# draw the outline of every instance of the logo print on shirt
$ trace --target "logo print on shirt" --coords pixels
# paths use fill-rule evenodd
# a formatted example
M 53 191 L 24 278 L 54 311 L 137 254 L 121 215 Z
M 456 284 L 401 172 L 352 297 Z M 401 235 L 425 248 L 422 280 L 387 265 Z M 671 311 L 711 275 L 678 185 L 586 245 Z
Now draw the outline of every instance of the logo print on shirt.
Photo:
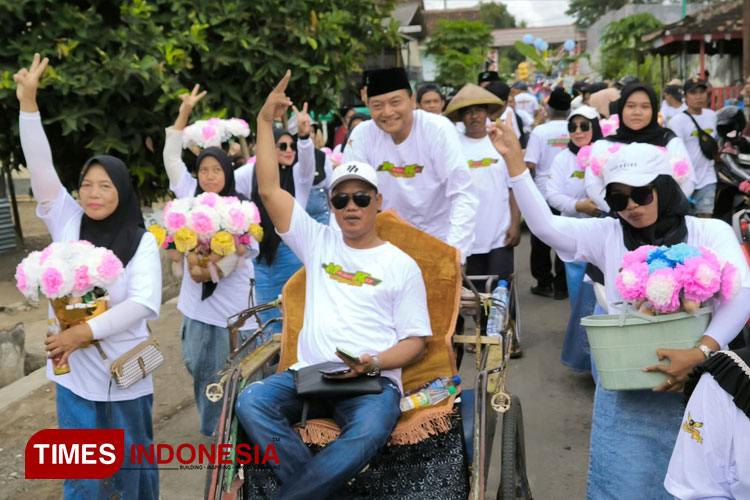
M 424 167 L 419 165 L 414 164 L 397 167 L 392 162 L 385 161 L 376 169 L 379 171 L 387 172 L 394 177 L 399 178 L 397 177 L 411 178 L 415 177 L 415 175 L 423 172 Z
M 709 128 L 704 129 L 704 131 L 706 134 L 710 136 L 713 132 L 713 129 Z M 694 130 L 690 135 L 694 137 L 699 135 L 699 134 L 698 130 Z M 702 138 L 703 141 L 707 140 L 704 135 Z
M 468 163 L 469 168 L 477 168 L 488 167 L 494 164 L 498 163 L 498 160 L 493 158 L 485 158 L 481 160 L 469 160 Z
M 569 141 L 569 137 L 564 136 L 560 136 L 560 137 L 548 139 L 547 143 L 549 146 L 556 147 L 566 147 Z
M 686 432 L 691 435 L 691 439 L 693 439 L 702 444 L 703 440 L 698 429 L 703 428 L 703 423 L 697 422 L 693 420 L 689 412 L 687 421 L 683 424 L 682 429 Z
M 341 266 L 333 263 L 327 264 L 323 263 L 322 268 L 328 273 L 330 278 L 341 283 L 360 287 L 366 284 L 372 286 L 376 286 L 383 281 L 382 280 L 374 278 L 368 273 L 360 271 L 352 272 L 344 271 Z

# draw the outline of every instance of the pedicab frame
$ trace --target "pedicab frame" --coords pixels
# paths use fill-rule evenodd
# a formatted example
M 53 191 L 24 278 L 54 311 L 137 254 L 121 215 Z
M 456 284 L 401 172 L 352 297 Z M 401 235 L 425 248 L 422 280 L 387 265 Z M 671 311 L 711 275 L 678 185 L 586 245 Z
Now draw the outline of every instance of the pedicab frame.
M 472 344 L 476 347 L 475 356 L 476 371 L 473 404 L 455 402 L 454 407 L 468 420 L 466 413 L 472 413 L 470 500 L 484 500 L 498 414 L 502 415 L 501 477 L 497 500 L 532 499 L 526 471 L 522 410 L 518 396 L 509 394 L 505 387 L 512 345 L 519 340 L 520 318 L 515 276 L 511 277 L 509 285 L 510 299 L 508 313 L 500 337 L 480 336 L 480 318 L 482 309 L 489 306 L 491 299 L 489 288 L 497 276 L 463 276 L 464 288 L 461 294 L 459 314 L 474 318 L 475 330 L 474 335 L 452 335 L 453 344 Z M 238 422 L 234 413 L 235 400 L 248 383 L 271 374 L 269 363 L 281 352 L 281 333 L 269 336 L 266 332 L 270 325 L 283 320 L 276 318 L 261 324 L 259 313 L 282 306 L 278 301 L 251 307 L 229 318 L 228 323 L 231 351 L 224 368 L 219 373 L 221 382 L 207 386 L 206 393 L 210 400 L 217 401 L 223 399 L 221 415 L 216 434 L 216 444 L 238 444 Z M 207 471 L 204 499 L 212 500 L 231 500 L 242 498 L 243 468 L 237 464 L 233 451 L 230 459 L 234 465 L 209 467 Z M 237 341 L 239 329 L 253 316 L 261 326 L 238 347 Z M 485 293 L 478 292 L 471 280 L 485 281 Z M 259 344 L 257 348 L 242 357 L 248 347 Z M 468 401 L 471 391 L 464 389 L 461 393 Z

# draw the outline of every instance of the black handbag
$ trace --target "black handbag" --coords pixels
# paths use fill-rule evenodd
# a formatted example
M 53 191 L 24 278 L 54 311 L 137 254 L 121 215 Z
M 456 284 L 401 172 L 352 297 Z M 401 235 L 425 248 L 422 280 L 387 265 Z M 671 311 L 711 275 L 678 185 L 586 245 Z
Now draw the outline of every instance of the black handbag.
M 698 133 L 699 145 L 702 153 L 708 160 L 714 160 L 719 148 L 717 141 L 703 130 L 689 112 L 685 109 L 684 113 L 693 121 Z
M 361 376 L 353 378 L 337 379 L 332 379 L 324 377 L 320 370 L 324 370 L 342 365 L 342 363 L 332 362 L 326 362 L 302 368 L 294 372 L 294 377 L 297 396 L 304 399 L 300 426 L 305 429 L 308 409 L 308 398 L 333 398 L 348 397 L 369 394 L 378 394 L 383 392 L 380 376 Z

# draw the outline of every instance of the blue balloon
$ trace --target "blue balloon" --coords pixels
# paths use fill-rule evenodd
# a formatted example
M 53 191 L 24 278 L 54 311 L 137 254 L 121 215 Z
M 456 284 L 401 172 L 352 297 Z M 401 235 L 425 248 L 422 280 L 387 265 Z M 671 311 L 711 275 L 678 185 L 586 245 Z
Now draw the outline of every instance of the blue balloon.
M 523 43 L 526 44 L 530 45 L 533 44 L 534 40 L 534 39 L 533 35 L 529 34 L 525 34 L 522 39 Z
M 545 41 L 540 38 L 538 38 L 534 40 L 533 44 L 536 49 L 541 50 L 543 49 L 541 48 L 544 42 Z
M 543 51 L 543 52 L 548 50 L 549 48 L 549 43 L 543 40 L 540 48 L 540 50 Z
M 576 45 L 575 41 L 571 40 L 566 40 L 564 43 L 564 49 L 567 51 L 571 51 L 575 49 Z

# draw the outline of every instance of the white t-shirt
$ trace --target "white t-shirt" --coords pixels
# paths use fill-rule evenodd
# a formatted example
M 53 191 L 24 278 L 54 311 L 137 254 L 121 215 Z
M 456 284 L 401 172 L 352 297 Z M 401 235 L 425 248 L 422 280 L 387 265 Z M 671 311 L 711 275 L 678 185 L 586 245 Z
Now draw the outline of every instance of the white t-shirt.
M 536 97 L 531 94 L 527 92 L 521 92 L 515 96 L 515 104 L 516 110 L 523 111 L 527 113 L 533 117 L 540 107 L 539 103 Z
M 51 361 L 47 362 L 46 377 L 77 395 L 91 401 L 121 401 L 132 400 L 154 392 L 151 374 L 123 391 L 114 383 L 110 384 L 111 377 L 109 367 L 112 362 L 148 338 L 147 321 L 158 319 L 161 303 L 161 265 L 157 243 L 153 235 L 147 231 L 143 236 L 136 252 L 124 269 L 123 275 L 109 288 L 109 308 L 129 299 L 149 309 L 154 313 L 133 327 L 106 337 L 99 343 L 108 360 L 104 362 L 95 346 L 76 350 L 69 357 L 70 372 L 63 375 L 54 375 Z M 81 221 L 83 210 L 65 189 L 60 189 L 57 199 L 48 207 L 37 205 L 37 215 L 46 225 L 54 242 L 79 241 Z M 50 308 L 50 318 L 54 317 Z
M 670 127 L 671 120 L 673 117 L 687 109 L 687 105 L 683 102 L 680 107 L 676 108 L 671 106 L 664 100 L 661 105 L 659 113 L 662 115 L 663 121 L 663 127 Z
M 683 142 L 679 137 L 674 137 L 666 146 L 667 153 L 671 160 L 684 160 L 688 163 L 690 170 L 689 179 L 679 184 L 682 191 L 688 199 L 692 194 L 695 186 L 695 176 L 690 158 Z M 609 212 L 609 207 L 604 199 L 605 193 L 605 188 L 603 178 L 594 174 L 590 167 L 585 170 L 585 180 L 587 195 L 603 212 Z M 590 158 L 594 158 L 602 154 L 603 151 L 616 145 L 623 145 L 623 144 L 605 139 L 601 139 L 593 143 Z
M 534 122 L 535 121 L 534 117 L 525 111 L 516 108 L 515 113 L 521 118 L 523 125 L 523 132 L 527 132 L 530 133 L 533 128 Z
M 226 328 L 228 318 L 256 304 L 255 297 L 250 301 L 250 280 L 254 278 L 254 271 L 253 258 L 258 255 L 259 249 L 257 241 L 251 237 L 251 250 L 244 255 L 232 273 L 220 279 L 212 295 L 205 300 L 201 300 L 202 290 L 202 284 L 195 281 L 190 277 L 186 261 L 184 265 L 184 269 L 178 302 L 178 310 L 187 317 L 211 325 Z M 193 197 L 197 186 L 197 180 L 185 171 L 176 186 L 170 185 L 170 190 L 179 198 Z M 241 330 L 250 330 L 258 328 L 257 320 L 253 317 L 247 321 Z
M 520 138 L 521 134 L 521 131 L 518 125 L 518 122 L 515 111 L 508 105 L 500 117 L 501 123 L 506 123 L 509 115 L 511 116 L 511 121 L 513 130 L 517 138 Z
M 289 232 L 279 235 L 304 264 L 306 271 L 306 301 L 303 327 L 299 335 L 297 352 L 298 360 L 290 369 L 296 370 L 311 365 L 329 361 L 340 361 L 335 352 L 337 346 L 358 356 L 366 353 L 374 355 L 387 350 L 406 338 L 414 336 L 431 337 L 431 330 L 423 278 L 417 263 L 403 251 L 388 242 L 371 249 L 355 249 L 347 246 L 339 232 L 312 219 L 301 205 L 295 201 Z M 382 370 L 382 375 L 392 379 L 401 390 L 401 369 Z
M 538 126 L 532 130 L 526 150 L 524 161 L 536 164 L 534 180 L 542 195 L 546 197 L 546 187 L 549 177 L 553 159 L 564 148 L 566 148 L 569 141 L 569 133 L 567 129 L 568 121 L 563 119 L 561 120 L 552 120 Z
M 731 395 L 720 386 L 710 373 L 703 373 L 687 405 L 664 483 L 665 489 L 678 500 L 719 499 L 750 499 L 750 418 L 737 407 Z
M 669 126 L 684 143 L 692 162 L 695 174 L 695 189 L 699 189 L 713 183 L 717 183 L 717 178 L 714 160 L 706 158 L 700 149 L 698 132 L 694 123 L 686 113 L 680 113 L 672 118 Z M 716 138 L 716 128 L 717 124 L 716 113 L 710 109 L 703 109 L 700 115 L 691 115 L 702 129 L 711 136 Z
M 476 226 L 471 254 L 483 254 L 505 246 L 505 236 L 511 222 L 509 199 L 509 180 L 507 167 L 503 158 L 496 150 L 488 136 L 476 140 L 463 134 L 460 138 L 466 160 L 470 169 L 474 185 L 479 201 L 479 206 L 477 212 L 477 220 L 482 222 Z
M 303 206 L 307 206 L 307 201 L 314 181 L 315 171 L 314 145 L 312 139 L 297 140 L 298 156 L 298 161 L 292 166 L 294 173 L 295 199 L 299 201 Z M 252 191 L 255 163 L 248 163 L 234 171 L 235 179 L 235 188 L 237 192 L 251 199 L 252 195 Z M 332 175 L 332 168 L 330 175 L 326 169 L 326 178 L 329 179 Z
M 379 128 L 374 120 L 368 120 L 358 125 L 351 134 L 349 144 L 344 151 L 344 161 L 362 161 L 373 166 L 377 170 L 379 190 L 383 195 L 383 209 L 395 209 L 400 216 L 413 225 L 459 249 L 463 259 L 470 253 L 474 232 L 475 217 L 478 203 L 468 167 L 465 162 L 456 129 L 447 118 L 420 110 L 414 110 L 411 132 L 405 141 L 396 145 L 390 135 Z
M 547 186 L 547 194 L 546 199 L 550 206 L 561 212 L 561 215 L 571 217 L 584 218 L 589 216 L 575 210 L 576 203 L 587 198 L 585 186 L 584 172 L 579 167 L 577 158 L 568 147 L 554 157 Z

